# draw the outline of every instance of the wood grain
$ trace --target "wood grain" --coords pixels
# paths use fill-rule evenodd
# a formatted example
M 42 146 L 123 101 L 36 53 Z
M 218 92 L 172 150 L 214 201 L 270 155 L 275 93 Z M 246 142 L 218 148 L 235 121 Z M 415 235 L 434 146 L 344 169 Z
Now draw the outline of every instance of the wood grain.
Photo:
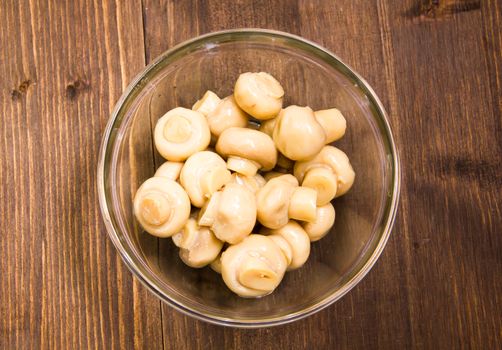
M 156 1 L 4 1 L 0 5 L 0 109 L 1 113 L 0 202 L 0 349 L 44 348 L 249 349 L 469 348 L 494 349 L 502 343 L 502 165 L 502 4 L 497 0 L 427 0 L 249 1 Z M 315 315 L 293 324 L 262 330 L 238 330 L 219 327 L 191 319 L 162 304 L 132 277 L 107 237 L 98 209 L 95 171 L 101 135 L 113 105 L 134 75 L 164 50 L 198 34 L 235 27 L 257 27 L 281 30 L 304 36 L 332 50 L 368 80 L 386 105 L 403 164 L 401 201 L 396 225 L 383 255 L 369 275 L 342 300 Z

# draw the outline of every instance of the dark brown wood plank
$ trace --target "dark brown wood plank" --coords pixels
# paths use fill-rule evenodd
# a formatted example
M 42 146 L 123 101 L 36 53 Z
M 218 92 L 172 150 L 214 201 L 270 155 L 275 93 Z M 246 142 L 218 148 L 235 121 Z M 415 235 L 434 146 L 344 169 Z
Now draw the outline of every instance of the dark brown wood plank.
M 496 348 L 501 336 L 501 251 L 502 247 L 500 213 L 502 175 L 500 170 L 501 138 L 501 117 L 494 105 L 493 82 L 500 78 L 491 77 L 490 67 L 497 59 L 486 54 L 483 44 L 487 38 L 483 32 L 481 9 L 490 4 L 477 1 L 454 1 L 424 2 L 410 1 L 394 2 L 380 1 L 379 12 L 383 33 L 382 40 L 385 56 L 387 79 L 386 84 L 391 95 L 390 108 L 397 139 L 400 145 L 403 167 L 401 214 L 395 232 L 403 235 L 400 244 L 407 278 L 405 287 L 409 305 L 412 346 L 419 348 Z
M 1 116 L 0 130 L 3 155 L 0 159 L 2 198 L 0 213 L 3 228 L 0 243 L 2 253 L 0 285 L 0 348 L 150 348 L 162 348 L 160 305 L 157 299 L 140 286 L 125 267 L 108 238 L 100 217 L 96 189 L 96 166 L 101 134 L 115 102 L 132 77 L 144 67 L 143 34 L 140 1 L 120 2 L 83 1 L 75 2 L 32 1 L 4 1 L 0 6 Z

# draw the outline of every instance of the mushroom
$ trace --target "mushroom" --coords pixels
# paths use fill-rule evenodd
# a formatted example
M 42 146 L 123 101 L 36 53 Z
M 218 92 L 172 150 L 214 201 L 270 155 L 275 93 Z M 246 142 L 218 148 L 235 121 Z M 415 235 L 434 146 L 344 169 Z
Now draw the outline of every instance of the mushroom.
M 338 140 L 344 136 L 346 129 L 346 121 L 344 117 L 340 111 L 334 107 L 330 109 L 314 111 L 315 117 L 318 122 L 323 128 L 326 135 L 326 143 L 330 143 Z
M 221 252 L 210 264 L 211 269 L 216 272 L 216 273 L 221 274 Z
M 261 121 L 260 126 L 258 130 L 265 133 L 271 137 L 273 136 L 273 130 L 274 130 L 277 119 L 278 118 L 272 118 L 274 119 L 270 119 Z
M 290 218 L 305 221 L 314 221 L 316 213 L 316 191 L 303 187 L 299 187 L 297 179 L 292 174 L 286 174 L 271 179 L 257 192 L 257 219 L 263 225 L 269 228 L 276 229 L 285 225 Z
M 209 127 L 212 134 L 217 138 L 220 136 L 223 131 L 231 127 L 246 127 L 248 123 L 248 115 L 242 110 L 239 107 L 236 103 L 233 96 L 228 96 L 222 100 L 213 110 L 206 115 Z
M 138 189 L 135 195 L 133 206 L 135 216 L 143 228 L 150 234 L 160 237 L 169 237 L 180 231 L 188 219 L 190 214 L 190 201 L 188 196 L 184 189 L 176 182 L 164 177 L 154 177 L 145 181 Z
M 225 161 L 216 153 L 209 151 L 202 151 L 194 154 L 187 159 L 181 171 L 180 178 L 180 182 L 187 192 L 193 205 L 197 207 L 202 207 L 208 198 L 231 180 L 231 174 L 226 167 Z
M 202 209 L 199 215 L 199 225 L 209 226 L 219 240 L 232 244 L 235 244 L 241 241 L 251 233 L 256 221 L 256 206 L 255 197 L 253 193 L 245 187 L 234 183 L 227 183 L 222 190 L 214 194 Z
M 302 227 L 296 221 L 289 221 L 287 224 L 277 229 L 270 229 L 264 228 L 259 232 L 269 236 L 267 237 L 279 236 L 286 240 L 290 247 L 292 252 L 290 263 L 287 269 L 292 270 L 299 268 L 307 261 L 310 253 L 310 240 L 308 235 Z
M 329 231 L 334 224 L 335 218 L 335 210 L 332 204 L 328 202 L 328 204 L 321 206 L 317 207 L 316 221 L 312 222 L 303 224 L 303 227 L 309 237 L 311 242 L 317 241 L 324 237 Z
M 182 162 L 178 162 L 166 161 L 157 169 L 154 175 L 156 177 L 160 176 L 162 177 L 166 177 L 174 181 L 176 181 L 179 177 L 183 164 Z
M 258 173 L 253 176 L 247 176 L 237 173 L 233 173 L 231 183 L 235 183 L 245 187 L 253 193 L 256 194 L 256 192 L 266 184 L 266 180 L 259 174 Z
M 200 268 L 209 264 L 217 258 L 223 246 L 223 242 L 217 239 L 211 230 L 207 227 L 198 226 L 196 218 L 189 218 L 182 230 L 182 231 L 172 236 L 173 243 L 180 248 L 179 255 L 183 262 L 189 266 L 196 268 Z
M 267 73 L 263 72 L 256 73 L 248 72 L 240 75 L 237 80 L 234 89 L 234 96 L 238 105 L 246 112 L 257 119 L 264 120 L 274 118 L 281 109 L 284 95 L 284 91 L 281 85 L 274 77 Z
M 221 272 L 223 280 L 229 289 L 240 296 L 245 297 L 260 297 L 271 293 L 279 284 L 283 278 L 287 266 L 287 262 L 279 246 L 271 239 L 265 236 L 256 234 L 252 234 L 238 244 L 231 246 L 221 254 Z
M 192 110 L 199 112 L 206 116 L 216 108 L 221 101 L 221 99 L 213 92 L 209 90 L 207 91 L 206 91 L 202 98 L 196 102 L 195 103 L 192 107 Z
M 306 173 L 302 182 L 302 186 L 308 187 L 313 189 L 317 191 L 317 206 L 321 206 L 326 204 L 330 202 L 336 195 L 337 191 L 337 177 L 330 168 L 326 167 L 314 167 Z
M 266 171 L 271 169 L 275 166 L 277 159 L 277 152 L 273 140 L 266 134 L 256 130 L 245 128 L 232 127 L 224 131 L 220 136 L 216 145 L 216 151 L 222 156 L 227 158 L 227 168 L 247 176 L 254 176 L 259 169 Z
M 311 108 L 292 105 L 282 110 L 279 114 L 273 132 L 273 139 L 278 150 L 288 158 L 296 161 L 297 160 L 309 159 L 319 152 L 325 144 L 326 136 L 322 127 L 317 121 Z
M 355 178 L 355 173 L 346 154 L 339 149 L 333 146 L 328 145 L 323 147 L 323 148 L 319 154 L 309 160 L 296 162 L 294 169 L 294 175 L 303 186 L 309 185 L 304 183 L 314 169 L 319 168 L 325 168 L 332 171 L 332 172 L 336 177 L 336 193 L 334 198 L 338 197 L 346 193 L 351 187 Z M 333 188 L 334 184 L 330 183 L 327 183 L 322 186 L 318 184 L 314 188 Z M 335 177 L 331 177 L 328 181 L 333 182 Z M 321 176 L 317 176 L 314 172 L 316 179 L 321 179 Z M 317 205 L 327 204 L 323 202 Z M 311 179 L 309 183 L 314 182 Z M 330 178 L 326 175 L 326 179 Z
M 180 107 L 176 107 L 165 114 L 158 121 L 155 127 L 154 134 L 154 139 L 155 145 L 159 153 L 166 159 L 170 161 L 183 161 L 193 154 L 204 149 L 209 145 L 210 139 L 210 130 L 206 119 L 203 114 L 195 111 Z

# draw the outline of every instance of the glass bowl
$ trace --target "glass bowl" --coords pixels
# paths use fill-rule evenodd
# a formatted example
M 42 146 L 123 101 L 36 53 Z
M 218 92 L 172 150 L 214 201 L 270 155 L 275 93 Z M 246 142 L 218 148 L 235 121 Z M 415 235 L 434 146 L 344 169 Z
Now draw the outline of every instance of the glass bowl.
M 263 327 L 294 321 L 312 314 L 338 300 L 359 282 L 375 263 L 388 239 L 396 212 L 399 194 L 399 160 L 384 108 L 372 89 L 360 76 L 328 50 L 295 35 L 269 30 L 244 29 L 211 33 L 185 42 L 164 53 L 133 80 L 118 102 L 104 132 L 98 167 L 98 189 L 102 215 L 109 235 L 126 264 L 141 282 L 162 300 L 176 309 L 196 318 L 221 325 L 243 327 Z M 281 284 L 271 295 L 257 299 L 245 299 L 233 294 L 225 285 L 220 276 L 209 268 L 195 269 L 185 266 L 178 256 L 178 251 L 170 239 L 158 239 L 142 231 L 133 215 L 132 202 L 136 190 L 142 182 L 153 175 L 155 170 L 162 162 L 152 143 L 152 129 L 160 115 L 177 106 L 189 107 L 210 88 L 221 97 L 230 95 L 238 74 L 247 71 L 267 71 L 278 79 L 286 91 L 284 105 L 307 105 L 315 109 L 338 107 L 347 119 L 347 132 L 343 139 L 334 144 L 347 153 L 356 172 L 356 181 L 348 194 L 333 201 L 336 211 L 335 225 L 326 237 L 312 244 L 311 254 L 306 264 L 300 269 L 287 273 Z

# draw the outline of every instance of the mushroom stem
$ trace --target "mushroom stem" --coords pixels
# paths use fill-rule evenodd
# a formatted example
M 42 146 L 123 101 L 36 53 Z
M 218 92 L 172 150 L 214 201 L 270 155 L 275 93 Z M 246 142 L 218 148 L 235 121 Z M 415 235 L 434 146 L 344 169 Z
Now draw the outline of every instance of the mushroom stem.
M 160 193 L 152 192 L 144 195 L 141 201 L 141 205 L 140 214 L 147 224 L 157 226 L 161 225 L 166 222 L 171 214 L 171 209 L 170 204 L 168 198 Z
M 238 275 L 238 281 L 245 287 L 261 291 L 269 291 L 275 289 L 279 283 L 281 279 L 278 274 L 273 271 L 264 261 L 254 258 L 256 259 L 248 259 L 244 261 L 239 270 Z
M 217 213 L 219 204 L 221 197 L 221 192 L 215 192 L 211 197 L 209 201 L 206 202 L 200 211 L 198 218 L 198 222 L 200 226 L 206 226 L 211 227 L 214 223 Z
M 227 168 L 238 173 L 242 174 L 246 176 L 254 176 L 260 168 L 260 164 L 254 161 L 234 156 L 229 156 L 227 162 Z
M 337 177 L 332 170 L 325 167 L 316 167 L 307 171 L 302 182 L 302 186 L 314 189 L 317 193 L 317 205 L 320 206 L 324 205 L 330 202 L 335 197 L 337 190 Z
M 220 167 L 216 167 L 207 172 L 208 173 L 201 177 L 200 184 L 202 192 L 206 198 L 210 198 L 214 193 L 220 189 L 227 183 L 231 181 L 232 179 L 231 173 L 226 168 Z
M 316 218 L 316 208 L 317 192 L 313 189 L 301 186 L 294 189 L 289 205 L 288 214 L 290 218 L 302 221 L 313 222 Z

